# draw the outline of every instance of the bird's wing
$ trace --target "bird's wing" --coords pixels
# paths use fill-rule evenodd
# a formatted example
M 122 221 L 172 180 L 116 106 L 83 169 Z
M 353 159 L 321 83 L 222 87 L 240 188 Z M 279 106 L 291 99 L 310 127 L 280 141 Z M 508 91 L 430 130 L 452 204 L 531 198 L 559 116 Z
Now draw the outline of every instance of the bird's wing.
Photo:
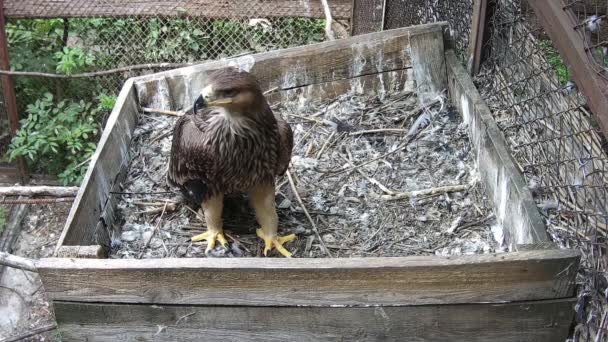
M 205 120 L 201 119 L 199 115 L 184 115 L 177 120 L 174 128 L 173 135 L 167 180 L 170 185 L 179 187 L 188 197 L 199 204 L 204 199 L 208 196 L 209 184 L 207 183 L 214 179 L 214 156 L 213 151 L 210 146 L 205 144 L 202 138 L 205 133 Z
M 290 126 L 279 114 L 274 114 L 277 122 L 277 126 L 279 137 L 278 156 L 277 171 L 277 175 L 281 176 L 285 173 L 287 169 L 290 162 L 292 153 L 293 145 L 293 132 Z

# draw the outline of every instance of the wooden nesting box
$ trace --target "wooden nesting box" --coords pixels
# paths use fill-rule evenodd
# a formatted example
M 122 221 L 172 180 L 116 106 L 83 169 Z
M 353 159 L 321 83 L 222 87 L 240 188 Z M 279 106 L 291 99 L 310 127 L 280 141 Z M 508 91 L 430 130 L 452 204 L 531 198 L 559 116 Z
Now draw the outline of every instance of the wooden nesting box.
M 444 51 L 444 22 L 358 36 L 352 38 L 209 63 L 131 79 L 125 83 L 69 217 L 57 249 L 59 257 L 39 260 L 37 267 L 53 305 L 63 340 L 114 340 L 129 341 L 172 340 L 195 341 L 216 338 L 235 341 L 332 340 L 465 341 L 558 341 L 566 338 L 574 312 L 574 280 L 579 262 L 578 251 L 560 250 L 550 243 L 535 205 L 491 115 L 468 76 L 452 51 Z M 141 106 L 177 110 L 187 107 L 204 84 L 209 71 L 232 64 L 253 72 L 265 89 L 277 88 L 275 99 L 326 99 L 351 91 L 370 92 L 385 87 L 415 86 L 421 100 L 426 102 L 445 88 L 467 123 L 482 177 L 500 223 L 504 225 L 512 252 L 470 256 L 325 259 L 247 258 L 219 259 L 168 259 L 127 260 L 105 259 L 115 204 L 112 192 L 119 192 L 129 161 L 128 149 Z

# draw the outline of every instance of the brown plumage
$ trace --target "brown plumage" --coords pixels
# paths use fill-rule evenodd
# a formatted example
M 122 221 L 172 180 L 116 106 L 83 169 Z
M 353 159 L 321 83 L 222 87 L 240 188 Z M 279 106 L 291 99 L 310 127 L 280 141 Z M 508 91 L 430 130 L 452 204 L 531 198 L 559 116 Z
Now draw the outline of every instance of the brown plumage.
M 245 192 L 249 194 L 264 236 L 276 238 L 276 229 L 274 203 L 274 183 L 277 176 L 284 174 L 290 161 L 293 144 L 293 133 L 288 123 L 278 115 L 273 113 L 264 96 L 257 81 L 251 74 L 231 68 L 225 68 L 210 73 L 207 86 L 196 101 L 192 112 L 179 118 L 175 125 L 167 180 L 170 185 L 179 187 L 187 198 L 202 206 L 209 231 L 214 230 L 213 234 L 208 232 L 198 237 L 209 241 L 208 249 L 213 247 L 214 242 L 209 237 L 214 234 L 218 241 L 222 242 L 221 229 L 221 215 L 223 194 Z M 272 192 L 272 203 L 270 203 L 270 192 Z

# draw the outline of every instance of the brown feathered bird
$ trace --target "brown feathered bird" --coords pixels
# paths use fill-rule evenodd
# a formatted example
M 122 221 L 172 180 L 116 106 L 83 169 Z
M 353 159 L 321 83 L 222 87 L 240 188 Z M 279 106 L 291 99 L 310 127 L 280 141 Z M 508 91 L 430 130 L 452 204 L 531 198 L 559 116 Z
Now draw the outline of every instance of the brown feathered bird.
M 293 133 L 288 123 L 278 115 L 273 113 L 263 94 L 257 81 L 250 73 L 231 68 L 225 68 L 210 73 L 207 85 L 196 100 L 192 112 L 179 118 L 175 125 L 167 180 L 170 185 L 179 187 L 187 198 L 201 206 L 208 229 L 205 233 L 192 237 L 193 241 L 207 240 L 207 252 L 214 248 L 216 240 L 226 247 L 227 242 L 223 234 L 222 215 L 224 195 L 241 192 L 247 193 L 261 228 L 257 230 L 257 235 L 265 241 L 264 256 L 274 247 L 284 256 L 290 257 L 291 253 L 283 247 L 284 243 L 295 239 L 295 235 L 281 237 L 277 236 L 278 218 L 275 207 L 275 178 L 285 173 L 290 161 L 293 145 Z

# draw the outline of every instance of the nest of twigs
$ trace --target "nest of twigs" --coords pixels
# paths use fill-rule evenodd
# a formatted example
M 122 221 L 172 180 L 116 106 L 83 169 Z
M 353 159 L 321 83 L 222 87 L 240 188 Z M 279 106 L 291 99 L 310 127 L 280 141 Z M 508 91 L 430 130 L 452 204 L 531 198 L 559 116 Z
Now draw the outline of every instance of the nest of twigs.
M 457 112 L 445 106 L 443 98 L 423 107 L 413 92 L 395 91 L 380 97 L 347 94 L 327 103 L 308 103 L 304 109 L 292 102 L 272 106 L 293 126 L 295 144 L 288 176 L 277 180 L 276 199 L 280 222 L 280 234 L 296 233 L 299 239 L 285 246 L 297 257 L 319 257 L 443 255 L 486 253 L 502 251 L 503 239 L 502 228 L 496 224 L 478 178 L 468 136 Z M 192 243 L 190 237 L 204 231 L 204 223 L 194 210 L 185 205 L 177 191 L 168 187 L 165 180 L 171 141 L 171 133 L 176 117 L 146 113 L 141 115 L 131 148 L 132 157 L 128 175 L 118 202 L 118 220 L 121 228 L 115 235 L 115 250 L 111 256 L 118 258 L 205 257 L 206 242 Z M 228 251 L 219 247 L 206 256 L 260 256 L 261 245 L 254 232 L 258 226 L 243 194 L 227 196 L 224 212 L 224 228 L 230 243 Z

